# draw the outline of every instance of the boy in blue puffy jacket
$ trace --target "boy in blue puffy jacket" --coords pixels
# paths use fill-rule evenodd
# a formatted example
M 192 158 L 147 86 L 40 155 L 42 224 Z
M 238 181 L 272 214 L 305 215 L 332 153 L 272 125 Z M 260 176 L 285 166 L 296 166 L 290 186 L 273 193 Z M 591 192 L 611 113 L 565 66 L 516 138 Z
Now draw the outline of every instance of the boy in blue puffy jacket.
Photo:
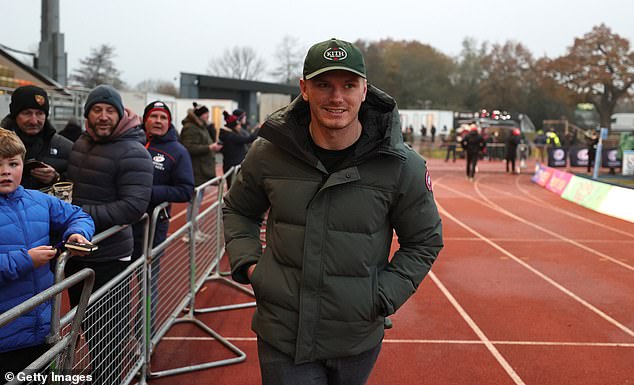
M 67 203 L 38 191 L 26 189 L 20 186 L 26 150 L 20 139 L 13 132 L 0 128 L 0 314 L 5 312 L 43 291 L 52 285 L 54 280 L 49 262 L 56 256 L 56 249 L 50 245 L 49 235 L 51 231 L 62 233 L 65 241 L 88 243 L 94 232 L 94 224 L 92 218 L 78 207 Z M 50 330 L 51 304 L 47 302 L 12 322 L 0 328 L 0 379 L 7 372 L 15 373 L 21 371 L 47 350 L 45 339 Z

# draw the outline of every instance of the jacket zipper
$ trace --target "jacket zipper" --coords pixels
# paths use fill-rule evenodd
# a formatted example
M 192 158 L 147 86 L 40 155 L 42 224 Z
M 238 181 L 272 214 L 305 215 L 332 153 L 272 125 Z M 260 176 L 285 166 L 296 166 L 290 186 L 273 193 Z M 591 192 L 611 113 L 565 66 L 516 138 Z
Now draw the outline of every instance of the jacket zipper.
M 10 205 L 13 210 L 18 218 L 20 225 L 23 230 L 25 242 L 25 245 L 27 249 L 27 256 L 28 254 L 28 249 L 31 244 L 30 242 L 28 229 L 25 225 L 24 220 L 17 207 L 21 202 L 24 206 L 24 202 L 20 199 L 15 199 L 15 205 Z M 32 287 L 32 293 L 37 294 L 38 280 L 36 270 L 39 269 L 34 267 L 32 274 L 32 281 L 31 279 Z M 33 329 L 33 333 L 36 338 L 37 332 L 39 328 L 40 318 L 35 309 L 35 323 Z

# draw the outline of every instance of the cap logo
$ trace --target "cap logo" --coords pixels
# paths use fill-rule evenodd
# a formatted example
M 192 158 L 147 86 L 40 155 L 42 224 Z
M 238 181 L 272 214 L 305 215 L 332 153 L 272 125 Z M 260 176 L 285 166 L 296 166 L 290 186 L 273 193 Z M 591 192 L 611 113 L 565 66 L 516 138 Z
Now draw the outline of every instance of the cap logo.
M 35 95 L 34 97 L 37 104 L 41 106 L 43 106 L 45 103 L 45 97 L 41 95 Z
M 324 52 L 323 57 L 328 60 L 333 61 L 339 61 L 344 60 L 346 59 L 348 55 L 346 51 L 342 48 L 338 47 L 333 47 L 335 48 L 329 48 L 325 51 Z

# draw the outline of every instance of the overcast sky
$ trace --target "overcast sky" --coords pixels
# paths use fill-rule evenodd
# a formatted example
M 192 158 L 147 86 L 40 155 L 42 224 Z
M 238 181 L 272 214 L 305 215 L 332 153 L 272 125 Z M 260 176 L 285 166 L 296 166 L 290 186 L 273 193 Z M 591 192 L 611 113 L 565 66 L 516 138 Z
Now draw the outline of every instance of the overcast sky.
M 474 37 L 478 42 L 501 43 L 511 40 L 522 43 L 537 57 L 554 57 L 564 54 L 576 37 L 581 37 L 595 26 L 604 23 L 616 33 L 634 43 L 634 2 L 630 0 L 548 0 L 438 0 L 434 1 L 416 0 L 361 1 L 341 0 L 245 0 L 231 1 L 209 0 L 61 0 L 60 29 L 65 38 L 69 75 L 79 64 L 79 59 L 86 57 L 91 49 L 105 43 L 115 47 L 117 56 L 115 62 L 125 82 L 133 86 L 146 78 L 159 78 L 178 82 L 180 72 L 206 73 L 209 60 L 222 55 L 224 50 L 236 46 L 252 46 L 266 62 L 269 69 L 274 67 L 276 49 L 285 35 L 297 38 L 303 47 L 333 37 L 351 41 L 362 39 L 374 41 L 386 38 L 416 40 L 429 45 L 450 56 L 457 56 L 464 37 Z M 0 43 L 19 50 L 36 50 L 40 37 L 41 0 L 0 0 Z

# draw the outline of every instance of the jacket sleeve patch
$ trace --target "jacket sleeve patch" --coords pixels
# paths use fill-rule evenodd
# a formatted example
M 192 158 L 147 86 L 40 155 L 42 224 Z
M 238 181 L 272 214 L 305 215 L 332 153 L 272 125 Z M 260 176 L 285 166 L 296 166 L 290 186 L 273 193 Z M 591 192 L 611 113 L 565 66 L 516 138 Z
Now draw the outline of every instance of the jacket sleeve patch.
M 428 169 L 427 168 L 425 175 L 425 181 L 427 189 L 431 192 L 433 192 L 432 189 L 432 182 L 430 174 Z

